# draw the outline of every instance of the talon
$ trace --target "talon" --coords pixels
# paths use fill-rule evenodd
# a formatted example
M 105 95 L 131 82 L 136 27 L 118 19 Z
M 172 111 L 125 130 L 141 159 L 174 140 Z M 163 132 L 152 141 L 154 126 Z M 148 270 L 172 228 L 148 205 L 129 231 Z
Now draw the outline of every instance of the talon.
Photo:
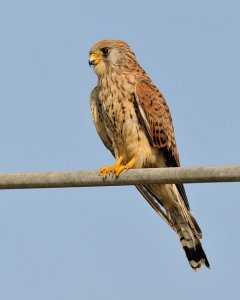
M 115 174 L 116 173 L 116 169 L 120 166 L 121 166 L 122 160 L 123 162 L 123 158 L 121 155 L 117 160 L 115 164 L 113 166 L 109 166 L 101 168 L 100 170 L 100 174 L 105 178 L 111 175 L 111 174 Z
M 128 170 L 132 168 L 133 168 L 134 165 L 136 161 L 136 159 L 134 158 L 125 165 L 122 165 L 123 159 L 123 158 L 121 155 L 117 160 L 115 164 L 112 166 L 110 166 L 104 167 L 100 169 L 100 174 L 105 178 L 111 175 L 112 173 L 115 177 L 119 177 L 120 173 L 124 170 Z
M 108 169 L 111 167 L 105 167 L 101 168 L 99 172 L 100 172 L 100 173 L 104 178 L 107 177 L 108 174 L 110 174 L 110 170 Z
M 119 166 L 115 171 L 115 176 L 118 177 L 119 177 L 120 173 L 125 169 L 125 166 Z

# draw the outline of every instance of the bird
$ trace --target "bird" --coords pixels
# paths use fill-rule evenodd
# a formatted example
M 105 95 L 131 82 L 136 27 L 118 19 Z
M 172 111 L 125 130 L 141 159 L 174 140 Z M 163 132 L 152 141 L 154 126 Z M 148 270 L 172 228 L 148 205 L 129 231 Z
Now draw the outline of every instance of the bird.
M 175 137 L 172 117 L 167 103 L 162 93 L 153 83 L 145 71 L 138 62 L 135 54 L 131 48 L 126 42 L 119 40 L 103 40 L 94 44 L 90 49 L 88 62 L 93 68 L 97 76 L 97 84 L 92 91 L 90 97 L 90 105 L 92 117 L 97 132 L 105 146 L 117 160 L 114 165 L 101 168 L 99 173 L 104 177 L 113 176 L 118 177 L 123 170 L 149 168 L 181 167 Z M 183 184 L 155 184 L 136 185 L 138 190 L 147 201 L 169 226 L 176 232 L 191 267 L 196 271 L 203 265 L 210 268 L 209 262 L 201 244 L 202 232 L 190 209 L 188 199 Z

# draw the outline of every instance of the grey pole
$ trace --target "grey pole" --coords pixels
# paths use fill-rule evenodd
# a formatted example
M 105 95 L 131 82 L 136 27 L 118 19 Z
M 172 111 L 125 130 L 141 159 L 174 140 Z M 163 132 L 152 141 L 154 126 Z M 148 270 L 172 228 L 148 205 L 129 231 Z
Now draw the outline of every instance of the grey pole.
M 120 174 L 119 178 L 109 177 L 105 179 L 99 175 L 98 171 L 61 172 L 19 173 L 0 174 L 0 189 L 22 189 L 47 188 L 85 187 L 108 186 L 135 185 L 140 185 L 154 183 L 159 183 L 163 184 L 172 183 L 199 183 L 222 182 L 240 182 L 240 166 L 224 166 L 220 167 L 206 167 L 176 168 L 162 168 L 140 169 L 133 169 Z

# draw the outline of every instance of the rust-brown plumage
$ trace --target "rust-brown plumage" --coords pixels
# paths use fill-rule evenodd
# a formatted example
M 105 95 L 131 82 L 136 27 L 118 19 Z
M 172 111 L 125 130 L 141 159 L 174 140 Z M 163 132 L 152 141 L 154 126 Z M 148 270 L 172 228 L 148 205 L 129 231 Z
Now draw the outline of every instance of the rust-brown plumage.
M 167 104 L 162 94 L 153 84 L 148 76 L 138 63 L 134 53 L 127 43 L 120 41 L 105 40 L 97 43 L 90 50 L 89 64 L 93 65 L 98 78 L 98 83 L 91 93 L 90 102 L 93 120 L 99 135 L 105 145 L 115 157 L 117 161 L 115 165 L 103 168 L 100 171 L 103 176 L 107 176 L 111 173 L 117 176 L 125 169 L 133 168 L 162 167 L 179 167 L 180 165 L 171 115 Z M 200 243 L 201 231 L 191 212 L 183 184 L 152 184 L 137 187 L 140 192 L 161 217 L 176 231 L 192 268 L 197 271 L 203 263 L 209 268 L 209 263 Z

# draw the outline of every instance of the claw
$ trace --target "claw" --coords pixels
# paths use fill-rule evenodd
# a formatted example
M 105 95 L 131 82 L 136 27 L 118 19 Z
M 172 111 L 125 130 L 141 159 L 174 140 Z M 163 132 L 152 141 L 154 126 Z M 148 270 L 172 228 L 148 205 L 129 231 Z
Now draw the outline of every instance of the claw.
M 100 174 L 105 178 L 108 176 L 112 175 L 110 174 L 115 174 L 117 168 L 119 168 L 119 165 L 120 167 L 123 160 L 123 158 L 121 155 L 117 160 L 115 164 L 113 166 L 109 166 L 101 168 L 100 170 Z
M 112 166 L 110 166 L 104 167 L 100 169 L 100 174 L 105 178 L 111 175 L 111 174 L 115 176 L 115 177 L 119 177 L 120 173 L 124 170 L 128 170 L 132 168 L 133 168 L 134 165 L 136 161 L 136 159 L 134 158 L 125 165 L 122 165 L 123 159 L 123 158 L 121 155 L 117 160 L 117 162 Z

